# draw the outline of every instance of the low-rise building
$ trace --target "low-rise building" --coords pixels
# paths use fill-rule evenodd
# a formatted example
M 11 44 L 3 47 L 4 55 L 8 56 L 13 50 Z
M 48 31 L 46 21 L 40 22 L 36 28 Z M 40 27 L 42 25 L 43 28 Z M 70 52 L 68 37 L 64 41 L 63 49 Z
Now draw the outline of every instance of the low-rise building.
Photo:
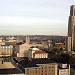
M 13 46 L 11 45 L 1 45 L 0 48 L 0 55 L 7 56 L 11 56 L 13 53 Z
M 70 65 L 68 64 L 60 64 L 56 63 L 51 60 L 47 58 L 41 58 L 39 59 L 32 59 L 28 60 L 30 59 L 26 59 L 24 60 L 19 62 L 21 66 L 22 65 L 24 67 L 25 71 L 25 75 L 70 75 Z
M 19 46 L 17 54 L 17 57 L 27 57 L 28 53 L 28 49 L 30 48 L 30 45 L 25 43 L 23 44 L 17 46 Z
M 25 68 L 25 75 L 57 75 L 57 64 L 39 64 L 37 68 L 37 66 L 30 68 L 32 67 L 29 67 Z
M 64 44 L 62 43 L 55 43 L 55 47 L 59 49 L 61 48 L 64 49 Z
M 58 70 L 58 74 L 61 75 L 70 75 L 70 65 L 68 64 L 61 64 L 61 65 Z
M 25 75 L 21 69 L 20 69 L 16 66 L 15 66 L 13 61 L 9 62 L 11 61 L 4 61 L 4 59 L 2 58 L 0 58 L 0 75 Z M 7 59 L 8 59 L 8 58 L 7 57 Z
M 48 53 L 44 51 L 35 51 L 33 54 L 33 58 L 48 58 Z
M 35 59 L 29 60 L 25 59 L 25 60 L 20 62 L 20 64 L 24 67 L 25 71 L 25 75 L 57 75 L 57 72 L 58 64 L 53 62 L 52 60 L 46 58 L 43 58 L 39 59 Z
M 48 53 L 37 48 L 30 48 L 28 51 L 28 58 L 48 58 Z

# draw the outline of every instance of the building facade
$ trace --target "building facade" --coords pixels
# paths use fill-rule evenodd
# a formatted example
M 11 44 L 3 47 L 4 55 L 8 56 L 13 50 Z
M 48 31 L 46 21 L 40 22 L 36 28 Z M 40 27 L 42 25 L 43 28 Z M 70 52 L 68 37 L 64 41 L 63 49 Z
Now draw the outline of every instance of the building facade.
M 33 58 L 48 58 L 48 53 L 44 51 L 35 51 L 33 54 Z
M 58 70 L 58 74 L 61 75 L 70 75 L 70 65 L 66 64 L 61 64 L 61 66 Z
M 37 63 L 38 67 L 33 67 L 25 68 L 25 75 L 70 75 L 70 65 L 68 64 L 60 64 L 63 65 L 59 67 L 61 68 L 58 68 L 58 64 L 54 63 L 49 63 L 51 64 L 38 64 Z
M 57 64 L 39 64 L 38 66 L 40 67 L 34 67 L 32 68 L 28 67 L 30 68 L 25 68 L 25 75 L 57 75 Z
M 66 44 L 65 48 L 67 51 L 71 51 L 72 49 L 72 43 L 71 45 L 72 41 L 72 37 L 66 37 L 66 43 L 64 44 Z
M 11 45 L 1 45 L 0 48 L 0 55 L 11 56 L 12 56 L 13 52 L 13 46 Z
M 27 55 L 28 51 L 28 50 L 30 47 L 28 44 L 24 43 L 25 44 L 18 45 L 18 48 L 17 57 L 27 57 L 28 53 Z
M 48 58 L 48 53 L 44 51 L 40 50 L 37 48 L 30 48 L 28 51 L 28 58 Z

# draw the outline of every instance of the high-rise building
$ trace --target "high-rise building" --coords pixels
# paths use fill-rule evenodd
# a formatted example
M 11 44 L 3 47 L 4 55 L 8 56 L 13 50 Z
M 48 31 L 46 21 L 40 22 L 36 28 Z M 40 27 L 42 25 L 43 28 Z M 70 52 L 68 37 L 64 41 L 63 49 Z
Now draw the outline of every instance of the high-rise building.
M 70 13 L 68 25 L 68 37 L 72 37 L 71 38 L 70 40 L 72 41 L 67 43 L 70 44 L 67 46 L 71 45 L 71 51 L 75 51 L 75 5 L 72 5 L 70 8 Z

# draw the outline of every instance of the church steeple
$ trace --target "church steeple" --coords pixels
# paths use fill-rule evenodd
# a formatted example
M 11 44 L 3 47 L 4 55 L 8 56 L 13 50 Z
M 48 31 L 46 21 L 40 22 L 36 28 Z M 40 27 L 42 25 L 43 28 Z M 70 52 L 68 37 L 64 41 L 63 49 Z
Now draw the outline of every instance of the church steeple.
M 30 39 L 29 35 L 26 35 L 26 44 L 30 44 Z

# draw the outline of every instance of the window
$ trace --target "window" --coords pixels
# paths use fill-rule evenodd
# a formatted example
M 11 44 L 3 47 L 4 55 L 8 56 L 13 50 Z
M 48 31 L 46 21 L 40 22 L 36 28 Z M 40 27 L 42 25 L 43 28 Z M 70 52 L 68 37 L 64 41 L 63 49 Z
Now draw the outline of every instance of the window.
M 27 69 L 27 73 L 29 73 L 29 69 Z
M 33 72 L 34 74 L 34 71 Z
M 44 68 L 47 69 L 47 67 Z
M 53 69 L 52 72 L 54 71 Z
M 37 73 L 37 71 L 34 72 Z
M 49 69 L 51 68 L 50 66 Z

